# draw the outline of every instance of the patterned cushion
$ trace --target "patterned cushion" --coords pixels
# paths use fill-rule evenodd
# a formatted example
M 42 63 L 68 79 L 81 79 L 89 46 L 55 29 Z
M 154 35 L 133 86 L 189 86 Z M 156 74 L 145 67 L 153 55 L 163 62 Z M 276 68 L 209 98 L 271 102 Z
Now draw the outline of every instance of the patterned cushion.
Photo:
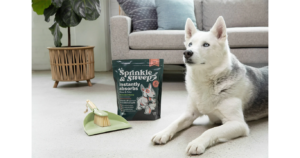
M 157 21 L 157 15 L 156 11 L 155 0 L 117 0 L 122 9 L 126 14 L 128 16 L 132 19 L 133 31 L 156 30 L 158 28 Z

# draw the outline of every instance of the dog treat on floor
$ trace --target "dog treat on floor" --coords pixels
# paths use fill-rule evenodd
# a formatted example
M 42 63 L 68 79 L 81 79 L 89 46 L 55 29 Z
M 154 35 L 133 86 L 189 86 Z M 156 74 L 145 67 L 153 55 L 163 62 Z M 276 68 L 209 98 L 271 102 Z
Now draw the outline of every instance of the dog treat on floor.
M 164 63 L 163 59 L 131 59 L 129 60 L 113 60 L 113 74 L 116 87 L 117 98 L 118 114 L 128 120 L 155 120 L 160 118 L 161 108 L 161 95 L 162 89 L 163 71 Z

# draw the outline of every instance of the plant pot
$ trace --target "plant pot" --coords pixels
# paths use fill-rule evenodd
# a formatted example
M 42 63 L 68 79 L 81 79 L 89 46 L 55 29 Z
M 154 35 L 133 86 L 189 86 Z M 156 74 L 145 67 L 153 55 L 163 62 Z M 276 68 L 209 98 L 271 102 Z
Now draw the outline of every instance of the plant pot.
M 94 78 L 94 46 L 74 46 L 70 47 L 48 47 L 49 51 L 51 68 L 52 80 L 56 81 L 55 82 L 54 87 L 55 89 L 60 81 L 75 81 L 80 82 L 78 81 L 86 80 L 89 86 L 92 86 L 90 79 Z

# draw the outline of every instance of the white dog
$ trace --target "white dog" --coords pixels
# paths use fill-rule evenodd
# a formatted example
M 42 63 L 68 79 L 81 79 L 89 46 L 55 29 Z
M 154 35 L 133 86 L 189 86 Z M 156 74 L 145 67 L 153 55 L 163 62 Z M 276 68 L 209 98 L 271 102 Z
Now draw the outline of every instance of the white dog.
M 150 83 L 149 84 L 147 88 L 146 88 L 141 84 L 140 88 L 142 92 L 143 96 L 141 97 L 137 97 L 137 106 L 136 110 L 146 109 L 145 110 L 145 114 L 151 114 L 152 110 L 155 110 L 156 105 L 155 92 L 152 87 Z
M 188 92 L 188 97 L 187 108 L 183 115 L 166 128 L 152 137 L 152 142 L 159 144 L 167 143 L 177 132 L 190 126 L 196 118 L 203 115 L 207 115 L 212 122 L 217 123 L 222 123 L 222 125 L 212 128 L 208 130 L 187 145 L 186 152 L 189 154 L 200 154 L 204 152 L 206 148 L 220 142 L 224 142 L 242 136 L 246 136 L 250 133 L 246 121 L 254 120 L 268 116 L 268 67 L 256 68 L 244 65 L 238 61 L 236 57 L 231 53 L 228 43 L 226 29 L 226 25 L 223 17 L 219 17 L 214 25 L 209 32 L 204 32 L 198 31 L 191 20 L 187 19 L 185 27 L 185 41 L 186 51 L 184 52 L 183 59 L 186 65 L 186 88 Z

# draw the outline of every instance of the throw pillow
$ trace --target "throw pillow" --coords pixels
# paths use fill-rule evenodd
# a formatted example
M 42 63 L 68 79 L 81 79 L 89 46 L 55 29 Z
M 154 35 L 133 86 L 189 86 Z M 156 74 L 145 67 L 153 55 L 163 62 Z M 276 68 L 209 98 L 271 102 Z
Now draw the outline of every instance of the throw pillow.
M 196 20 L 194 10 L 194 0 L 155 0 L 156 8 L 158 19 L 158 30 L 183 30 L 185 29 L 185 25 L 187 18 L 190 18 L 194 23 L 196 27 Z
M 133 31 L 140 31 L 151 30 L 155 30 L 158 28 L 157 21 L 157 15 L 156 11 L 155 0 L 117 0 L 122 9 L 125 13 L 128 16 L 132 19 Z

